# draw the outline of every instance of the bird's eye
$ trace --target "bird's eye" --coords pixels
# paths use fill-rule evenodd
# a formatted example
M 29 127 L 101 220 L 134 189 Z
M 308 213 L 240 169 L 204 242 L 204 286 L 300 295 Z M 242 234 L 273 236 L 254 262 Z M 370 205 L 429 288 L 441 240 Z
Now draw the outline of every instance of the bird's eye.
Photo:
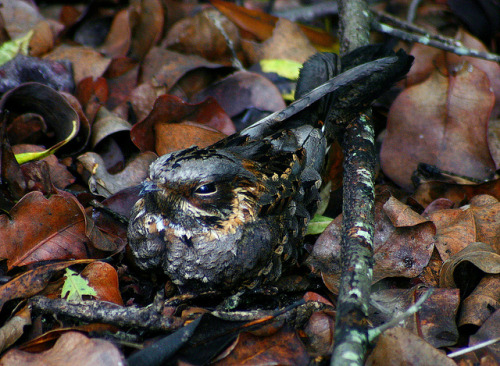
M 202 195 L 209 195 L 214 194 L 217 190 L 216 184 L 212 182 L 213 183 L 209 183 L 198 186 L 194 192 L 195 194 Z

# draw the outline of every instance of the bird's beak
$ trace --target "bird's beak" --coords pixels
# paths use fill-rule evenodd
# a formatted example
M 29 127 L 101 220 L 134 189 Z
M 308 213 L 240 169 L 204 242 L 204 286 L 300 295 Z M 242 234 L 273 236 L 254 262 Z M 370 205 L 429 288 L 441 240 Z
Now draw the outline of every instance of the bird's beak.
M 148 193 L 155 192 L 160 190 L 157 185 L 153 183 L 150 179 L 146 179 L 141 185 L 140 196 L 143 196 L 147 194 Z

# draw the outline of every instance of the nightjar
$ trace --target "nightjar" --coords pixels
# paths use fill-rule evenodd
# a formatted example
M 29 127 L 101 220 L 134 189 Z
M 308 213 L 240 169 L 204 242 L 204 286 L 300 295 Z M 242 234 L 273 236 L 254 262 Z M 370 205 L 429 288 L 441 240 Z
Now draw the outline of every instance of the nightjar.
M 159 157 L 150 167 L 149 177 L 142 184 L 141 197 L 132 209 L 128 231 L 129 244 L 137 265 L 144 270 L 162 270 L 183 290 L 196 292 L 213 289 L 228 289 L 253 286 L 279 278 L 283 265 L 295 262 L 309 221 L 318 206 L 322 170 L 328 143 L 341 125 L 356 115 L 409 70 L 413 58 L 402 51 L 388 56 L 379 45 L 361 48 L 342 58 L 342 66 L 334 54 L 318 53 L 303 65 L 297 86 L 296 101 L 284 110 L 267 117 L 251 126 L 206 148 L 192 147 Z

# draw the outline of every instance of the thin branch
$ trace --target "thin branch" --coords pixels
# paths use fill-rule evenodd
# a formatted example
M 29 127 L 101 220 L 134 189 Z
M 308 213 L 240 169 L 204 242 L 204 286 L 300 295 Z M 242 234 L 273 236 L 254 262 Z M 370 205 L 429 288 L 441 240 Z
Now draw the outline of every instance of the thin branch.
M 41 296 L 35 296 L 28 302 L 34 312 L 74 318 L 86 322 L 102 322 L 120 327 L 141 329 L 153 332 L 170 332 L 176 330 L 181 324 L 175 319 L 169 318 L 162 316 L 161 311 L 155 303 L 144 308 L 124 307 L 108 302 L 94 300 L 77 303 L 72 303 L 62 299 L 51 299 Z
M 447 356 L 451 358 L 454 358 L 473 351 L 483 348 L 500 341 L 500 337 L 497 337 L 497 338 L 479 343 L 473 346 L 467 347 L 463 349 L 450 353 Z
M 457 41 L 455 41 L 455 45 L 436 40 L 427 35 L 416 35 L 377 21 L 373 20 L 371 24 L 372 29 L 401 39 L 410 42 L 415 42 L 456 54 L 462 56 L 471 56 L 491 61 L 500 62 L 500 55 L 475 50 L 467 48 Z
M 375 163 L 374 128 L 369 117 L 371 110 L 349 122 L 344 131 L 342 142 L 344 154 L 343 215 L 341 250 L 342 266 L 334 339 L 334 348 L 331 359 L 331 365 L 363 365 L 368 346 L 368 312 L 373 262 L 374 210 L 374 187 Z M 368 45 L 370 40 L 370 14 L 366 0 L 339 0 L 339 11 L 340 48 L 342 55 L 362 46 Z
M 420 310 L 421 306 L 430 296 L 433 292 L 433 289 L 430 289 L 424 293 L 418 300 L 403 313 L 399 315 L 392 319 L 388 322 L 368 331 L 370 343 L 384 331 L 397 325 L 402 321 L 408 318 Z
M 407 21 L 411 24 L 414 20 L 416 16 L 417 9 L 421 2 L 421 0 L 412 0 L 408 9 L 407 17 Z

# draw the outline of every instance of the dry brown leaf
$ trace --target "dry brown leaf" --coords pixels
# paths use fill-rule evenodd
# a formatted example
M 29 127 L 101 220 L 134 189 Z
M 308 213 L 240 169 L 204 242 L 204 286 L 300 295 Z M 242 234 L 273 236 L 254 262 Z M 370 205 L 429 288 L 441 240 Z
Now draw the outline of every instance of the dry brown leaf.
M 215 83 L 192 97 L 192 102 L 200 102 L 209 97 L 215 98 L 224 111 L 231 117 L 238 115 L 246 109 L 254 108 L 260 110 L 274 112 L 285 108 L 285 103 L 278 88 L 268 79 L 260 74 L 244 71 L 238 71 Z
M 458 322 L 459 326 L 470 324 L 478 326 L 481 326 L 486 319 L 491 316 L 494 311 L 500 308 L 500 274 L 485 275 L 471 294 L 463 300 L 461 311 Z
M 431 295 L 422 305 L 419 311 L 414 315 L 403 320 L 399 325 L 405 328 L 420 336 L 432 345 L 437 348 L 456 344 L 459 335 L 455 319 L 460 302 L 459 289 L 435 289 Z M 371 298 L 371 303 L 372 307 L 370 319 L 374 326 L 377 326 L 387 322 L 403 313 L 411 306 L 428 290 L 426 289 L 418 289 L 422 286 L 409 289 L 391 289 L 383 290 L 372 293 Z
M 35 295 L 44 290 L 47 285 L 54 274 L 74 264 L 87 263 L 94 261 L 93 259 L 69 261 L 56 263 L 52 263 L 37 267 L 37 268 L 23 273 L 0 286 L 0 310 L 6 302 L 13 299 L 22 298 L 28 298 Z
M 224 111 L 213 98 L 209 98 L 203 102 L 198 104 L 189 104 L 178 98 L 171 95 L 161 95 L 156 101 L 153 109 L 146 119 L 134 125 L 131 131 L 131 138 L 133 143 L 142 151 L 155 151 L 157 147 L 161 147 L 162 151 L 173 150 L 161 141 L 162 137 L 156 137 L 157 131 L 162 132 L 162 125 L 174 124 L 178 124 L 182 122 L 193 122 L 200 123 L 212 129 L 216 129 L 225 134 L 230 134 L 235 132 L 234 125 L 230 119 Z M 169 136 L 163 136 L 174 140 L 180 138 L 180 134 Z M 183 149 L 192 145 L 183 146 Z M 182 137 L 186 134 L 182 133 Z M 160 151 L 157 151 L 160 156 Z M 176 149 L 179 148 L 177 144 Z
M 75 83 L 78 83 L 86 77 L 91 77 L 96 78 L 102 76 L 110 64 L 112 60 L 103 56 L 98 52 L 91 48 L 82 46 L 72 46 L 61 44 L 55 48 L 49 53 L 44 56 L 44 59 L 57 60 L 65 59 L 71 61 L 74 74 Z
M 500 309 L 498 309 L 487 319 L 481 327 L 475 334 L 471 335 L 469 342 L 469 346 L 473 346 L 483 342 L 491 340 L 500 338 L 500 327 L 498 326 L 500 322 Z M 491 360 L 489 364 L 484 363 L 489 366 L 498 365 L 500 362 L 500 342 L 497 342 L 482 349 L 475 351 L 475 352 L 481 360 L 486 359 L 488 356 Z
M 68 170 L 66 166 L 60 163 L 58 159 L 53 155 L 51 155 L 41 160 L 47 163 L 50 175 L 50 180 L 56 188 L 62 189 L 66 187 L 76 180 Z M 12 147 L 14 154 L 29 152 L 40 152 L 46 149 L 36 145 L 19 144 Z
M 0 248 L 0 257 L 7 258 L 8 269 L 44 260 L 67 259 L 75 258 L 79 259 L 88 258 L 89 254 L 97 254 L 94 248 L 89 245 L 89 239 L 86 234 L 86 219 L 83 209 L 74 196 L 67 193 L 53 195 L 46 199 L 41 192 L 30 192 L 23 197 L 9 213 L 0 216 L 0 240 L 2 244 Z
M 88 285 L 96 291 L 96 299 L 102 301 L 108 301 L 123 306 L 123 301 L 120 292 L 117 271 L 109 264 L 101 261 L 97 261 L 87 265 L 80 275 L 88 280 Z
M 440 287 L 456 287 L 454 276 L 454 272 L 457 266 L 462 262 L 467 261 L 473 264 L 485 273 L 494 274 L 500 273 L 500 256 L 490 245 L 479 242 L 470 244 L 459 252 L 455 254 L 443 263 L 440 275 Z
M 451 359 L 447 357 L 445 353 L 435 348 L 407 329 L 396 327 L 385 331 L 378 339 L 375 348 L 369 356 L 366 362 L 366 366 L 374 366 L 419 365 L 423 365 L 456 366 L 455 362 Z
M 11 345 L 17 341 L 24 333 L 24 326 L 28 326 L 32 324 L 31 317 L 31 312 L 28 306 L 24 306 L 21 310 L 17 311 L 15 315 L 3 324 L 0 330 L 0 354 Z
M 91 141 L 90 142 L 92 149 L 101 141 L 105 138 L 113 134 L 118 132 L 129 131 L 132 127 L 130 123 L 111 112 L 104 107 L 100 107 L 95 117 L 95 120 L 92 127 Z
M 295 331 L 282 329 L 278 332 L 269 337 L 258 337 L 246 332 L 240 334 L 236 345 L 233 351 L 226 357 L 219 361 L 214 363 L 215 366 L 244 365 L 280 364 L 299 365 L 308 365 L 309 357 L 303 345 Z
M 126 165 L 126 167 L 120 172 L 115 174 L 111 174 L 107 171 L 106 166 L 101 156 L 92 152 L 88 152 L 76 158 L 90 174 L 89 183 L 90 188 L 97 194 L 108 197 L 126 188 L 139 184 L 147 177 L 149 166 L 157 157 L 153 152 L 145 152 L 138 155 Z
M 41 365 L 64 366 L 68 365 L 93 366 L 100 366 L 125 365 L 125 361 L 121 352 L 111 342 L 101 339 L 91 339 L 78 332 L 68 332 L 61 336 L 50 350 L 40 353 L 31 353 L 14 349 L 6 353 L 0 360 L 0 365 Z
M 419 163 L 426 163 L 456 174 L 483 180 L 489 178 L 495 170 L 495 165 L 489 152 L 486 139 L 488 122 L 495 98 L 491 90 L 489 81 L 484 72 L 469 64 L 465 64 L 456 74 L 444 75 L 437 69 L 423 82 L 404 90 L 392 104 L 388 118 L 387 133 L 382 145 L 381 156 L 381 164 L 385 174 L 402 187 L 408 190 L 412 189 L 411 176 Z
M 265 41 L 261 43 L 245 40 L 242 41 L 242 45 L 245 50 L 250 63 L 256 63 L 264 59 L 288 59 L 303 63 L 311 56 L 315 54 L 317 51 L 305 35 L 297 24 L 285 19 L 279 19 L 274 29 L 271 37 Z
M 219 0 L 211 0 L 211 3 L 221 12 L 225 15 L 239 27 L 246 32 L 253 35 L 258 39 L 262 41 L 270 37 L 274 28 L 278 18 L 258 10 L 249 9 L 236 5 L 232 3 Z M 334 42 L 334 38 L 329 33 L 311 28 L 306 26 L 301 26 L 302 30 L 312 42 L 314 44 L 328 48 L 331 48 Z
M 239 50 L 240 46 L 240 39 L 237 27 L 216 9 L 206 9 L 192 17 L 187 17 L 182 19 L 173 25 L 169 30 L 164 43 L 167 48 L 177 51 L 181 53 L 198 55 L 210 61 L 228 65 L 232 65 L 232 54 L 225 37 L 215 22 L 218 22 L 230 39 L 235 50 Z
M 393 197 L 387 198 L 388 194 L 377 196 L 375 214 L 374 255 L 375 263 L 373 271 L 373 281 L 378 281 L 384 278 L 401 276 L 411 278 L 418 276 L 428 263 L 433 250 L 435 229 L 433 224 Z M 336 294 L 336 282 L 340 273 L 340 250 L 342 217 L 338 216 L 326 229 L 316 242 L 312 254 L 306 261 L 314 270 L 320 272 L 326 285 Z
M 224 138 L 226 135 L 212 128 L 198 123 L 186 121 L 181 123 L 171 124 L 157 124 L 155 127 L 155 150 L 160 156 L 171 152 L 184 149 L 189 147 L 195 145 L 201 148 L 207 147 Z
M 433 221 L 436 226 L 437 231 L 436 235 L 437 239 L 436 246 L 442 259 L 446 260 L 466 247 L 473 242 L 483 242 L 489 244 L 498 253 L 500 253 L 500 237 L 498 234 L 500 231 L 500 202 L 493 197 L 486 195 L 480 195 L 472 198 L 470 204 L 461 208 L 436 211 L 430 214 L 429 218 Z

